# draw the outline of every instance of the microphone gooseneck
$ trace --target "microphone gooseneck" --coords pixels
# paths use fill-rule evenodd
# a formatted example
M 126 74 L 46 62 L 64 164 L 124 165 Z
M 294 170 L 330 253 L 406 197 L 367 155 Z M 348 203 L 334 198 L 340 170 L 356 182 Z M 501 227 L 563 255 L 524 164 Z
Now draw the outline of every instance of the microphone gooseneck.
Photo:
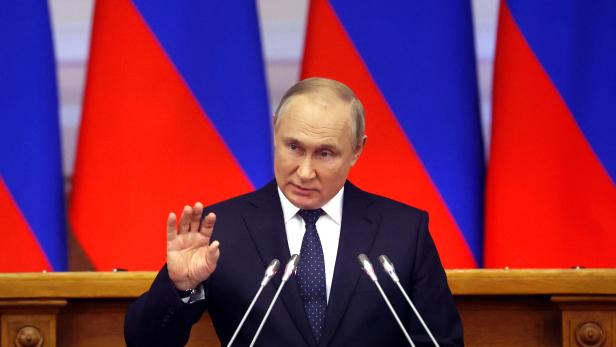
M 440 347 L 438 343 L 434 337 L 426 324 L 404 289 L 403 288 L 400 283 L 399 277 L 397 275 L 393 264 L 386 255 L 379 256 L 379 261 L 381 264 L 383 269 L 390 277 L 400 290 L 416 316 L 428 334 L 430 338 L 435 346 Z
M 261 293 L 263 289 L 275 274 L 277 273 L 280 263 L 279 259 L 273 259 L 268 266 L 265 271 L 264 276 L 262 280 L 259 288 L 253 299 L 240 322 L 237 327 L 232 337 L 228 342 L 227 347 L 231 347 L 249 314 Z
M 299 263 L 299 254 L 293 254 L 287 263 L 285 268 L 281 282 L 259 326 L 256 332 L 250 345 L 250 347 L 253 347 L 273 307 L 283 287 L 290 277 L 293 274 Z
M 358 260 L 361 266 L 364 271 L 370 278 L 376 286 L 391 312 L 403 333 L 410 345 L 410 346 L 415 347 L 415 346 L 404 326 L 401 321 L 383 290 L 380 285 L 377 277 L 373 267 L 371 263 L 366 255 L 362 253 L 363 254 L 358 255 Z

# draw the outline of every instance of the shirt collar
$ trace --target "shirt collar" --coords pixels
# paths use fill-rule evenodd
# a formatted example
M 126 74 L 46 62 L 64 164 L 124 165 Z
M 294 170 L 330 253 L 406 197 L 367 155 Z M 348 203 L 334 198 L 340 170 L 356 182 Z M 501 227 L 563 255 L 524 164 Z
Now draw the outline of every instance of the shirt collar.
M 328 201 L 325 205 L 321 207 L 326 214 L 336 223 L 340 226 L 342 215 L 343 205 L 344 185 L 333 198 Z M 278 188 L 278 193 L 280 200 L 283 212 L 284 220 L 285 224 L 296 215 L 300 208 L 295 206 L 288 200 L 279 187 Z

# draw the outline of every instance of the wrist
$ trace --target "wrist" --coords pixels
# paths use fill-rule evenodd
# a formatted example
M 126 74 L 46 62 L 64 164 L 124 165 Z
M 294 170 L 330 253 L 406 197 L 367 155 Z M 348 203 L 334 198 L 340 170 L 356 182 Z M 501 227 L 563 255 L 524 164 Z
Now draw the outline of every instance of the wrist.
M 175 279 L 170 273 L 169 278 L 171 283 L 176 290 L 181 291 L 191 290 L 196 288 L 199 284 L 201 282 L 196 282 L 187 278 Z
M 190 291 L 195 289 L 199 284 L 199 283 L 186 282 L 182 282 L 180 283 L 174 283 L 175 289 L 179 291 Z
M 196 290 L 195 288 L 191 289 L 181 290 L 176 288 L 176 290 L 180 298 L 181 299 L 182 299 L 193 296 L 196 292 Z

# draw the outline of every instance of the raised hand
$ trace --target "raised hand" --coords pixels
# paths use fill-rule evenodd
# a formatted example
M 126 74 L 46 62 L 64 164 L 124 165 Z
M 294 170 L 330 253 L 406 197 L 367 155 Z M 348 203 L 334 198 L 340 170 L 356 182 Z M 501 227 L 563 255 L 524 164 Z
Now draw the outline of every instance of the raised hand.
M 216 219 L 216 215 L 210 212 L 200 224 L 200 220 L 203 212 L 203 205 L 198 202 L 193 207 L 185 206 L 180 217 L 178 225 L 175 213 L 170 213 L 167 220 L 167 267 L 170 278 L 179 290 L 193 289 L 210 276 L 215 269 L 220 253 L 218 241 L 213 241 L 210 245 L 210 240 Z

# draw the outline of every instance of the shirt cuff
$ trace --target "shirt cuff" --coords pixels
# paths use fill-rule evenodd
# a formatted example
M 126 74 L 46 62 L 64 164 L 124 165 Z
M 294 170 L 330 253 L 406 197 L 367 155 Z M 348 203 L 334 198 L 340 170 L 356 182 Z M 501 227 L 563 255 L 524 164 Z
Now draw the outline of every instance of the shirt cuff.
M 196 302 L 201 301 L 205 299 L 205 294 L 203 285 L 201 282 L 195 289 L 191 291 L 190 295 L 182 298 L 181 297 L 181 301 L 186 304 L 192 304 Z

